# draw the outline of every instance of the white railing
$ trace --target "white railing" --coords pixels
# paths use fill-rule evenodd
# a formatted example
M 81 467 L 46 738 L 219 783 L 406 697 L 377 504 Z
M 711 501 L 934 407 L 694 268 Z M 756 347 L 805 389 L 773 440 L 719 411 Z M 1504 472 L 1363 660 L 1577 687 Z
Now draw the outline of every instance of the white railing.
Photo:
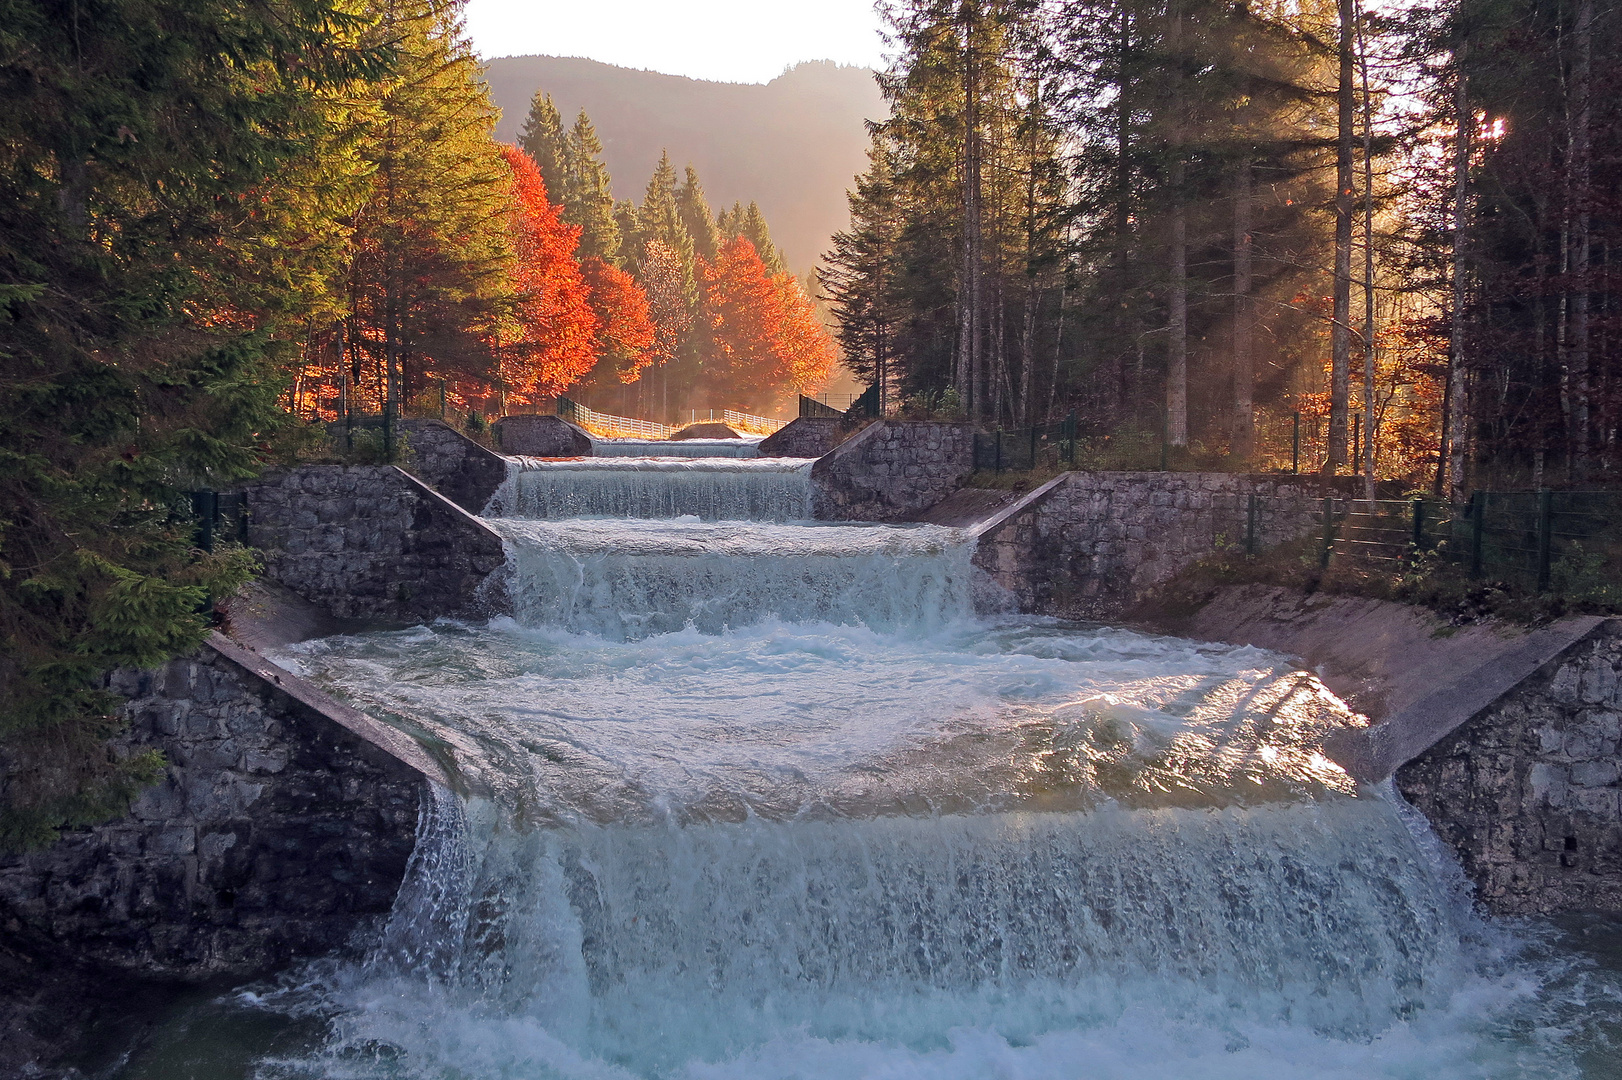
M 600 413 L 576 402 L 560 399 L 559 415 L 584 428 L 593 435 L 605 438 L 639 438 L 666 439 L 676 428 L 645 420 Z M 563 406 L 563 401 L 568 401 L 568 406 Z
M 722 411 L 725 423 L 736 430 L 751 434 L 772 435 L 786 425 L 788 421 L 770 418 L 727 409 Z

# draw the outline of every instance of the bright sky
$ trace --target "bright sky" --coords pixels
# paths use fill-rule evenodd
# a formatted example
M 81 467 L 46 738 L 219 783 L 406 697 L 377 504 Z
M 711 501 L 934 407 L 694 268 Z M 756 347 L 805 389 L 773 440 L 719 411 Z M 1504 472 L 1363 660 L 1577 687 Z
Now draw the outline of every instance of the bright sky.
M 874 0 L 532 0 L 471 0 L 467 12 L 467 28 L 477 51 L 485 58 L 531 54 L 586 57 L 621 66 L 718 81 L 765 83 L 800 61 L 825 60 L 878 68 L 882 51 Z

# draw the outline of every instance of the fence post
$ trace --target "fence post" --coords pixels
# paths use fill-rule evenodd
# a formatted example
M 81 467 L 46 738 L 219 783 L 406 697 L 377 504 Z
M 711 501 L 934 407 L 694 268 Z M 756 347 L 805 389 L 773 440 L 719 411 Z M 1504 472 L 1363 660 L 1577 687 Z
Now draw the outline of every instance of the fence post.
M 1425 546 L 1424 523 L 1424 503 L 1422 498 L 1415 498 L 1412 502 L 1412 545 L 1416 555 L 1424 550 Z
M 1073 467 L 1075 462 L 1078 421 L 1076 410 L 1071 410 L 1066 419 L 1067 449 L 1067 462 Z
M 197 545 L 206 552 L 212 552 L 214 548 L 214 528 L 218 510 L 218 494 L 211 489 L 192 492 L 192 506 L 199 523 L 196 531 Z
M 1300 413 L 1298 409 L 1293 415 L 1292 456 L 1292 474 L 1299 474 L 1300 435 Z
M 1326 496 L 1323 500 L 1322 516 L 1323 520 L 1323 534 L 1322 538 L 1323 546 L 1321 559 L 1323 567 L 1327 568 L 1330 562 L 1334 537 L 1333 526 L 1333 496 Z
M 1355 413 L 1352 420 L 1352 444 L 1353 476 L 1361 475 L 1362 471 L 1362 454 L 1361 445 L 1362 417 L 1361 413 Z
M 1552 536 L 1552 491 L 1546 487 L 1539 490 L 1537 553 L 1537 591 L 1542 592 L 1547 591 L 1550 585 Z
M 1247 500 L 1246 546 L 1246 556 L 1254 556 L 1256 552 L 1257 506 L 1257 497 L 1255 493 L 1249 493 Z
M 1029 433 L 1030 453 L 1030 466 L 1033 471 L 1037 468 L 1037 451 L 1038 441 L 1037 428 L 1033 425 L 1030 429 Z
M 995 431 L 995 473 L 1000 475 L 1003 466 L 1002 445 L 1002 430 L 999 426 Z
M 1160 449 L 1160 471 L 1168 471 L 1169 414 L 1169 408 L 1163 406 L 1162 413 L 1162 427 Z
M 1472 493 L 1470 506 L 1471 522 L 1471 563 L 1470 576 L 1477 579 L 1481 576 L 1483 568 L 1483 550 L 1484 516 L 1486 493 L 1481 491 Z

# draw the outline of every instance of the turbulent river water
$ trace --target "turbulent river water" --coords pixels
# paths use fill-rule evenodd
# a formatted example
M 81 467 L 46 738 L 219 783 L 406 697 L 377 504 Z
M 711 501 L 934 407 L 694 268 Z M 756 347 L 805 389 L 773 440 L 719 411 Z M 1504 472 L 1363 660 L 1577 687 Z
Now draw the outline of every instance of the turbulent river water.
M 1476 917 L 1459 874 L 1420 818 L 1390 790 L 1359 789 L 1318 751 L 1326 732 L 1357 719 L 1309 675 L 1266 652 L 1002 614 L 996 594 L 974 576 L 967 535 L 941 527 L 807 523 L 809 461 L 621 459 L 518 463 L 487 515 L 507 541 L 511 617 L 324 639 L 289 648 L 277 659 L 424 741 L 457 777 L 421 822 L 417 853 L 383 940 L 364 962 L 311 964 L 274 983 L 197 997 L 168 1011 L 121 1077 L 478 1079 L 613 1078 L 988 1079 L 1617 1077 L 1622 997 L 1617 927 L 1594 923 L 1500 925 Z

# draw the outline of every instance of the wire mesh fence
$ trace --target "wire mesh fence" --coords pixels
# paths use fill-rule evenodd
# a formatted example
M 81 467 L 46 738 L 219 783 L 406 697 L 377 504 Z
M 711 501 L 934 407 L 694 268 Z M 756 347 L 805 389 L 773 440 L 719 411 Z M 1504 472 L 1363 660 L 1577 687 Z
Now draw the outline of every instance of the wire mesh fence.
M 1047 465 L 1075 465 L 1078 418 L 1072 413 L 1061 422 L 1009 430 L 998 429 L 989 433 L 975 433 L 974 438 L 974 468 L 1000 473 L 1006 471 L 1028 471 Z

